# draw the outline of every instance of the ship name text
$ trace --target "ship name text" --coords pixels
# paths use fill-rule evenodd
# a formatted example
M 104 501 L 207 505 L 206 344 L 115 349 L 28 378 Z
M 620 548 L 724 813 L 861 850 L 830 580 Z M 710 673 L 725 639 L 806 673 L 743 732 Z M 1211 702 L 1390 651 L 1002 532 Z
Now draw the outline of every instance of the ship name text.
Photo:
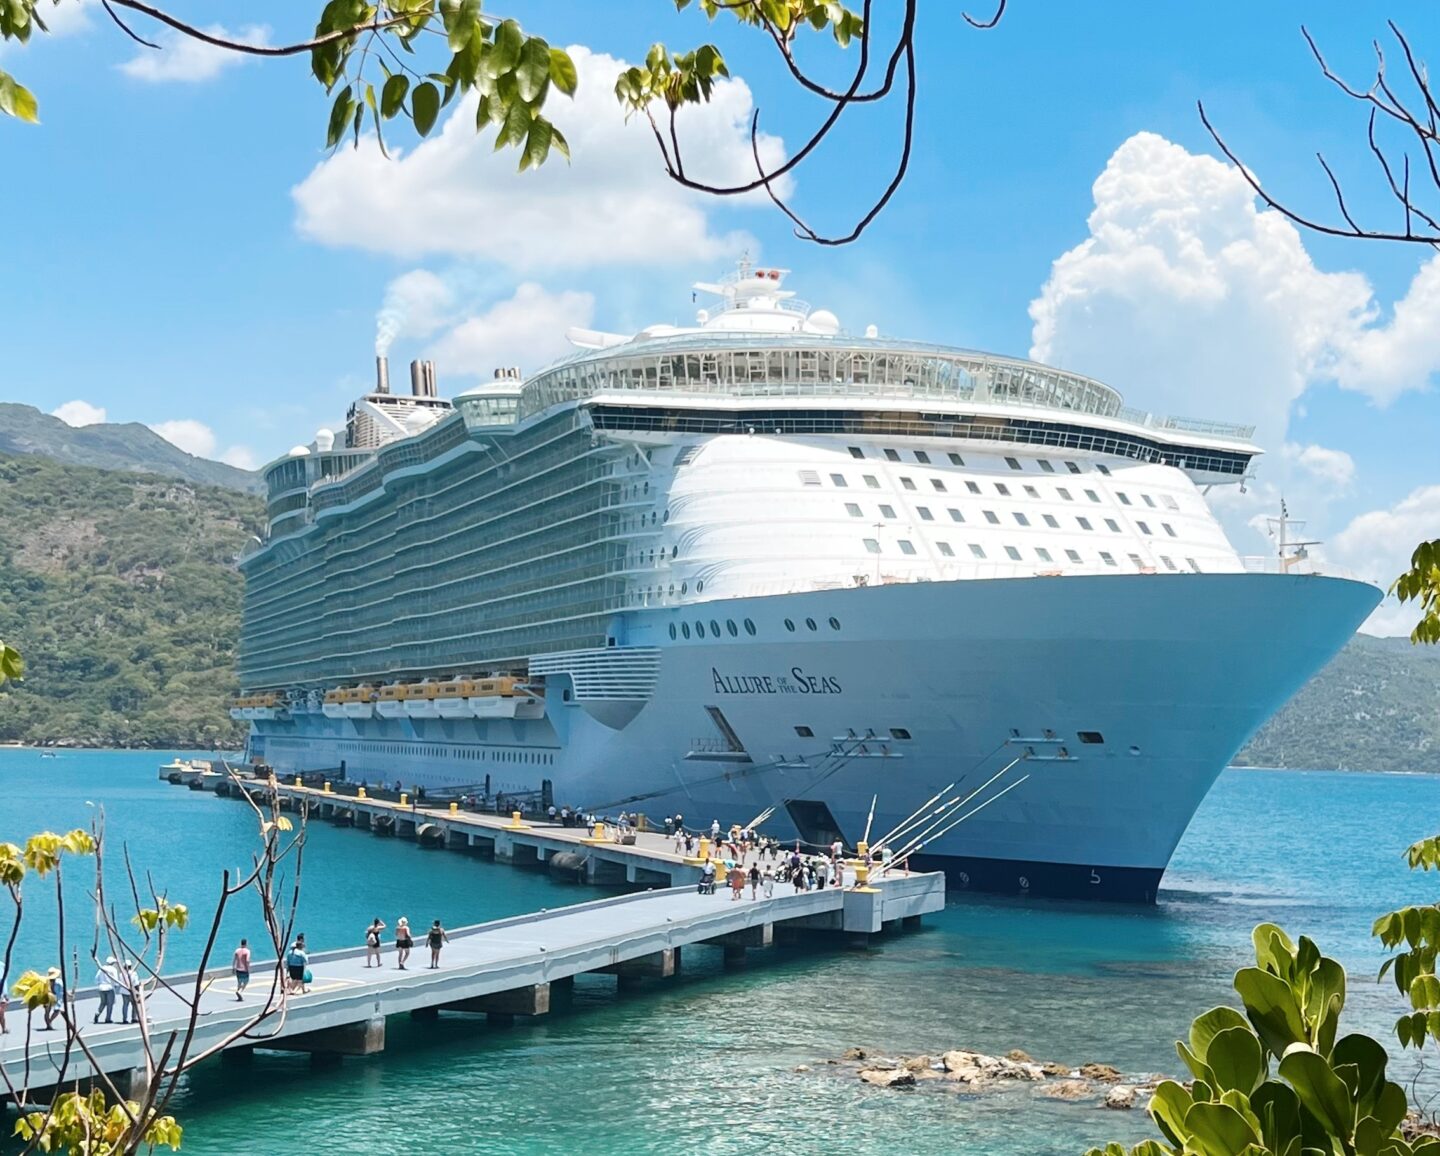
M 735 695 L 744 694 L 840 694 L 842 688 L 836 678 L 826 675 L 809 674 L 797 665 L 787 674 L 774 675 L 766 674 L 723 674 L 716 668 L 712 667 L 713 690 L 719 694 Z

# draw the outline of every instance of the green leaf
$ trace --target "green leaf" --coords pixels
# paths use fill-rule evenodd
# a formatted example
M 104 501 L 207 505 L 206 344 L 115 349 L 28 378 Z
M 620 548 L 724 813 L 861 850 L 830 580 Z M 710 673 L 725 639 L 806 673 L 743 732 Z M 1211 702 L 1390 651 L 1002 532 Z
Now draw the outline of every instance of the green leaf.
M 505 118 L 497 133 L 495 147 L 496 151 L 508 145 L 518 145 L 527 140 L 532 118 L 532 114 L 527 106 L 517 100 L 507 106 Z
M 550 129 L 552 138 L 551 143 L 553 149 L 558 152 L 569 162 L 571 157 L 570 148 L 566 139 L 559 128 L 551 124 Z
M 351 86 L 347 85 L 337 96 L 332 107 L 327 134 L 327 147 L 336 147 L 345 131 L 355 107 Z
M 1230 1028 L 1217 1033 L 1210 1043 L 1205 1058 L 1213 1077 L 1214 1084 L 1223 1091 L 1234 1090 L 1249 1096 L 1265 1075 L 1265 1061 L 1261 1045 L 1249 1024 Z
M 480 24 L 481 0 L 444 0 L 442 11 L 442 21 L 447 32 L 449 46 L 452 52 L 459 52 L 470 40 L 473 34 Z
M 536 37 L 526 40 L 521 50 L 515 71 L 519 94 L 528 103 L 535 103 L 550 81 L 551 60 L 549 44 L 541 38 Z
M 551 125 L 542 117 L 536 117 L 530 125 L 519 165 L 520 171 L 542 165 L 548 155 L 553 137 Z
M 382 116 L 387 119 L 393 118 L 402 109 L 406 96 L 409 91 L 409 80 L 404 74 L 394 74 L 386 81 L 382 89 L 380 106 Z
M 559 48 L 550 48 L 549 53 L 549 78 L 557 89 L 568 96 L 574 95 L 578 86 L 578 75 L 576 67 L 569 54 Z
M 21 85 L 8 73 L 0 70 L 0 112 L 29 123 L 39 123 L 38 112 L 38 104 L 33 94 Z
M 24 663 L 20 652 L 0 642 L 0 684 L 9 679 L 22 679 L 24 671 Z
M 1268 1150 L 1277 1153 L 1286 1153 L 1292 1143 L 1298 1151 L 1302 1134 L 1301 1109 L 1299 1098 L 1291 1087 L 1277 1080 L 1266 1080 L 1250 1097 L 1251 1110 L 1260 1122 L 1262 1139 Z
M 1237 1111 L 1225 1103 L 1195 1103 L 1186 1114 L 1184 1124 L 1189 1134 L 1188 1150 L 1192 1148 L 1206 1156 L 1232 1156 L 1243 1151 L 1249 1145 L 1258 1143 L 1259 1138 L 1250 1123 Z
M 493 77 L 507 73 L 513 70 L 519 62 L 525 38 L 520 26 L 513 20 L 506 20 L 499 25 L 495 32 L 491 51 L 486 54 L 484 63 L 487 73 Z
M 415 87 L 412 96 L 413 119 L 417 132 L 422 136 L 428 135 L 435 123 L 438 116 L 440 105 L 440 96 L 438 88 L 431 82 L 425 81 Z
M 1186 1114 L 1194 1103 L 1192 1096 L 1183 1086 L 1173 1080 L 1164 1080 L 1157 1086 L 1149 1104 L 1149 1113 L 1169 1141 L 1177 1147 L 1183 1147 L 1184 1138 L 1187 1134 L 1184 1123 Z
M 1296 1051 L 1283 1058 L 1279 1066 L 1279 1074 L 1292 1086 L 1306 1109 L 1334 1136 L 1350 1137 L 1354 1127 L 1354 1107 L 1347 1087 L 1331 1068 L 1325 1058 L 1312 1051 Z
M 1309 1042 L 1307 1028 L 1291 986 L 1282 978 L 1258 968 L 1246 968 L 1236 972 L 1233 985 L 1245 1005 L 1247 1016 L 1269 1052 L 1278 1057 L 1294 1042 Z

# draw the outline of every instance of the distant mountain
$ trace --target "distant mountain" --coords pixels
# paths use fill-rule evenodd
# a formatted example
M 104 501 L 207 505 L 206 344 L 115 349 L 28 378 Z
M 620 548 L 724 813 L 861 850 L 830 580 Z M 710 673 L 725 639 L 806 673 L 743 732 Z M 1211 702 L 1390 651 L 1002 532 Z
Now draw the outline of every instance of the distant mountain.
M 1276 717 L 1264 726 L 1235 760 L 1238 765 L 1373 771 L 1440 771 L 1440 646 L 1416 646 L 1403 638 L 1377 638 L 1358 634 Z
M 151 474 L 71 466 L 34 454 L 0 457 L 0 637 L 25 655 L 26 679 L 0 689 L 0 741 L 170 748 L 239 747 L 244 729 L 228 717 L 229 701 L 238 691 L 234 654 L 239 632 L 242 579 L 235 566 L 236 555 L 263 524 L 263 505 L 258 496 Z
M 259 474 L 188 454 L 140 423 L 104 423 L 74 428 L 32 406 L 14 403 L 0 403 L 0 453 L 42 455 L 73 465 L 155 474 L 257 494 L 263 489 Z

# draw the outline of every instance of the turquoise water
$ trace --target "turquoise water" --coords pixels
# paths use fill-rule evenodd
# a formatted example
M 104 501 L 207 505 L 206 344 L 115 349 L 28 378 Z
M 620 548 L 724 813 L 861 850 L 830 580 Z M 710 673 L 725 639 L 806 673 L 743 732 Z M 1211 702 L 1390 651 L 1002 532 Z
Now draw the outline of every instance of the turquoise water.
M 1178 850 L 1157 907 L 1138 908 L 958 897 L 921 932 L 890 937 L 868 953 L 771 952 L 744 974 L 722 972 L 713 952 L 688 952 L 682 979 L 617 996 L 610 978 L 581 979 L 570 1007 L 532 1025 L 503 1030 L 456 1017 L 425 1025 L 392 1019 L 385 1054 L 315 1071 L 303 1057 L 260 1056 L 249 1066 L 197 1070 L 177 1110 L 187 1127 L 185 1152 L 197 1156 L 304 1151 L 370 1156 L 437 1150 L 471 1153 L 656 1153 L 853 1152 L 1072 1154 L 1107 1139 L 1135 1140 L 1146 1133 L 1144 1116 L 1034 1099 L 1026 1091 L 976 1097 L 930 1085 L 913 1094 L 863 1089 L 849 1069 L 825 1070 L 824 1061 L 851 1045 L 910 1055 L 957 1046 L 1004 1051 L 1017 1046 L 1044 1060 L 1112 1062 L 1129 1072 L 1176 1070 L 1173 1042 L 1195 1014 L 1227 998 L 1229 975 L 1247 960 L 1250 927 L 1264 918 L 1311 936 L 1352 970 L 1348 1025 L 1383 1035 L 1400 1006 L 1393 988 L 1371 982 L 1382 955 L 1367 934 L 1374 915 L 1402 903 L 1435 899 L 1440 881 L 1407 872 L 1400 853 L 1436 827 L 1440 780 L 1425 776 L 1235 771 L 1223 775 Z M 87 823 L 93 803 L 104 804 L 113 856 L 124 839 L 135 861 L 199 912 L 211 906 L 221 868 L 243 861 L 254 837 L 254 818 L 243 805 L 160 784 L 154 769 L 169 753 L 65 753 L 49 760 L 29 751 L 0 751 L 5 807 L 0 839 Z M 300 923 L 316 948 L 355 943 L 372 915 L 463 924 L 594 896 L 526 872 L 317 824 L 307 847 Z M 17 957 L 20 967 L 44 964 L 54 948 L 39 926 L 54 910 L 36 895 Z M 175 944 L 176 963 L 194 959 L 203 933 L 195 928 Z M 91 931 L 75 903 L 68 923 L 83 955 Z M 247 915 L 240 911 L 222 941 L 246 932 Z

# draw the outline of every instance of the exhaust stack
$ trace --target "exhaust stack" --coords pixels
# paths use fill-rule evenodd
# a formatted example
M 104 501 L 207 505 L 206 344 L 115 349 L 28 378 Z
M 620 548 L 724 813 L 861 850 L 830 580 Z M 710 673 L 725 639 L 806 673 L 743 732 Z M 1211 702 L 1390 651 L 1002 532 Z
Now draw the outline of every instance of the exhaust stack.
M 381 355 L 376 357 L 376 394 L 388 394 L 390 389 L 387 357 Z
M 434 362 L 415 360 L 410 363 L 410 371 L 412 395 L 417 398 L 438 398 L 438 393 Z

